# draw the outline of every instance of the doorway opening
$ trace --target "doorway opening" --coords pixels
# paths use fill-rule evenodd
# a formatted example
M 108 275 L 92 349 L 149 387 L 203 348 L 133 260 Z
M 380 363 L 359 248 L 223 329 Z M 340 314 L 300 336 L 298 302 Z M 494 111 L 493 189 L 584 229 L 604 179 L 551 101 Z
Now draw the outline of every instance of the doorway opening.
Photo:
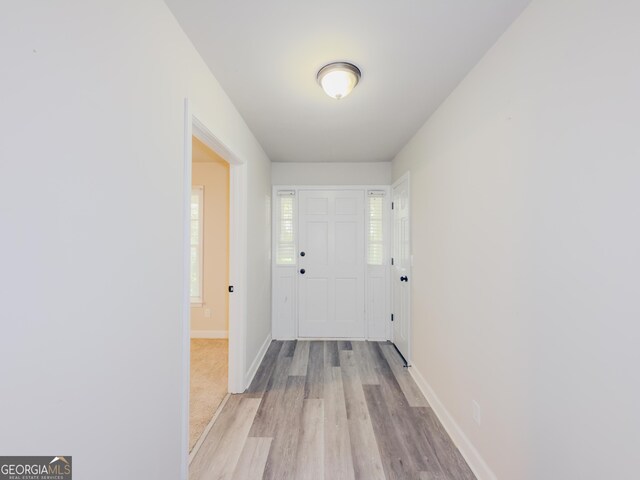
M 189 436 L 189 451 L 192 452 L 228 392 L 229 258 L 229 211 L 230 165 L 196 136 L 192 136 L 192 177 L 190 219 L 190 359 Z
M 245 369 L 246 309 L 247 223 L 247 178 L 245 162 L 231 150 L 198 118 L 192 114 L 190 101 L 185 99 L 183 178 L 183 282 L 181 323 L 182 327 L 181 341 L 182 351 L 181 386 L 182 426 L 181 443 L 182 447 L 181 478 L 188 478 L 189 465 L 215 419 L 215 413 L 194 445 L 190 436 L 191 370 L 192 365 L 191 351 L 192 335 L 201 337 L 228 336 L 224 340 L 227 345 L 227 379 L 225 393 L 242 393 L 246 387 Z M 227 264 L 226 283 L 214 288 L 221 288 L 226 299 L 226 314 L 221 322 L 227 329 L 216 327 L 213 322 L 208 328 L 202 328 L 210 319 L 214 320 L 214 307 L 208 304 L 205 269 L 208 261 L 206 250 L 202 253 L 203 269 L 201 299 L 192 305 L 192 290 L 197 301 L 198 288 L 192 289 L 192 223 L 192 192 L 198 193 L 193 188 L 199 181 L 192 173 L 199 169 L 193 167 L 194 145 L 206 147 L 225 163 L 228 172 L 227 243 Z M 203 212 L 206 217 L 208 190 L 204 184 Z M 206 243 L 207 227 L 203 224 L 203 251 L 207 248 Z M 194 317 L 194 324 L 192 329 L 192 309 L 199 309 L 200 318 Z M 194 350 L 194 368 L 199 361 Z M 225 404 L 223 400 L 218 410 Z

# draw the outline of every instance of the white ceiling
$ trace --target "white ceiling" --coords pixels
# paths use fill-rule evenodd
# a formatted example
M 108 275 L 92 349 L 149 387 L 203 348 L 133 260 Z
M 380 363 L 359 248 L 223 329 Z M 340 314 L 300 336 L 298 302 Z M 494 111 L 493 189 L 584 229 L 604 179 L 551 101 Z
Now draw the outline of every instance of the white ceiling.
M 284 162 L 389 161 L 414 134 L 531 0 L 327 0 L 316 2 L 299 0 L 165 0 L 170 8 L 271 159 Z M 362 80 L 350 96 L 338 101 L 326 96 L 316 81 L 316 72 L 331 61 L 350 61 L 362 70 Z

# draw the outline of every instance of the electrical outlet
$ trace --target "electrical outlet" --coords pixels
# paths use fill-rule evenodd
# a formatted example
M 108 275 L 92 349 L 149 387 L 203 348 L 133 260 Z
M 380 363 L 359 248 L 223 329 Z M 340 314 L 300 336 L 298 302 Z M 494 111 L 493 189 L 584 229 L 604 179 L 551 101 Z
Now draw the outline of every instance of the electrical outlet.
M 479 425 L 481 424 L 481 409 L 478 403 L 474 400 L 472 400 L 472 416 L 475 422 Z
M 206 318 L 210 318 L 211 316 L 211 310 L 210 308 L 206 308 L 204 311 L 204 317 Z

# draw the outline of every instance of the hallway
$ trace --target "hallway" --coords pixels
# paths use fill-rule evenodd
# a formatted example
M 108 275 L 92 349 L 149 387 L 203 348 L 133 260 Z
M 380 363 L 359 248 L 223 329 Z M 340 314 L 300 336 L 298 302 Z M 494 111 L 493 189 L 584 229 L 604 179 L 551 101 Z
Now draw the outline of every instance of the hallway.
M 190 479 L 195 480 L 212 478 L 255 479 L 364 479 L 471 480 L 475 477 L 441 425 L 390 343 L 380 342 L 318 341 L 273 341 L 270 346 L 252 383 L 246 393 L 230 397 L 190 466 Z

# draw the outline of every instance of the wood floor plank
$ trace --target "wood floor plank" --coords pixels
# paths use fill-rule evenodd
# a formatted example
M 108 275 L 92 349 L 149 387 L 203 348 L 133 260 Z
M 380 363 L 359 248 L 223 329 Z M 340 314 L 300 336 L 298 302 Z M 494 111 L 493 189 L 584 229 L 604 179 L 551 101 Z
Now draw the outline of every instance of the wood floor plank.
M 297 454 L 295 475 L 293 478 L 297 480 L 324 480 L 324 401 L 321 399 L 308 399 L 303 401 L 302 422 L 298 438 Z
M 433 447 L 439 462 L 443 470 L 447 477 L 453 480 L 476 480 L 475 476 L 431 408 L 426 407 L 414 408 L 417 428 L 425 436 Z
M 230 479 L 236 467 L 261 400 L 256 398 L 241 398 L 231 421 L 226 427 L 219 440 L 206 456 L 200 455 L 202 447 L 190 468 L 190 480 Z M 198 463 L 194 465 L 197 459 Z
M 341 350 L 352 350 L 352 345 L 351 341 L 338 341 L 338 349 Z
M 290 370 L 288 375 L 295 376 L 307 376 L 307 371 L 308 366 L 310 351 L 310 341 L 298 341 L 295 350 Z
M 413 471 L 424 471 L 435 476 L 443 474 L 443 470 L 432 446 L 416 426 L 415 413 L 403 393 L 394 374 L 381 349 L 381 344 L 376 342 L 369 342 L 369 347 L 372 357 L 376 363 L 376 372 L 380 381 L 381 392 L 389 409 L 390 416 L 393 424 L 400 434 L 400 440 L 407 454 L 406 460 L 410 463 Z
M 358 342 L 353 341 L 352 346 L 353 350 L 355 353 L 359 371 L 359 375 L 363 385 L 379 385 L 379 381 L 375 369 L 375 365 L 372 358 L 367 344 L 371 342 L 364 342 L 366 341 Z
M 285 390 L 292 358 L 287 356 L 283 348 L 278 356 L 275 368 L 262 397 L 262 401 L 259 408 L 250 432 L 250 437 L 273 437 L 277 427 L 277 422 L 279 417 L 277 413 L 280 411 Z
M 450 480 L 450 477 L 446 477 L 441 475 L 442 474 L 435 474 L 427 472 L 420 472 L 419 480 Z
M 347 417 L 348 421 L 355 478 L 359 480 L 384 480 L 385 476 L 380 454 L 359 375 L 356 361 L 352 350 L 341 350 L 340 359 Z
M 323 398 L 324 368 L 324 341 L 310 341 L 309 358 L 305 387 L 305 399 L 318 399 Z
M 216 478 L 297 480 L 303 478 L 397 480 L 476 480 L 472 472 L 438 420 L 431 408 L 409 406 L 418 402 L 411 377 L 406 376 L 384 343 L 350 341 L 351 351 L 346 343 L 334 341 L 310 341 L 307 346 L 291 341 L 270 346 L 249 393 L 230 397 L 190 465 L 190 480 L 206 480 Z M 306 375 L 289 375 L 305 371 Z
M 329 365 L 333 367 L 338 367 L 339 363 L 338 346 L 337 341 L 324 341 L 325 349 L 325 366 Z
M 381 459 L 387 480 L 402 480 L 416 478 L 418 473 L 412 469 L 411 465 L 407 458 L 408 454 L 404 449 L 400 434 L 394 425 L 380 385 L 363 385 L 363 389 L 372 421 L 375 436 L 381 452 Z
M 281 356 L 289 357 L 293 357 L 295 350 L 297 341 L 295 340 L 289 340 L 283 342 Z
M 304 394 L 305 376 L 288 376 L 285 392 L 280 407 L 276 413 L 276 428 L 264 471 L 263 480 L 274 480 L 295 479 L 298 443 L 298 436 L 302 421 L 302 410 Z
M 341 371 L 340 367 L 331 366 L 331 358 L 327 358 L 325 365 L 324 404 L 324 429 L 325 433 L 324 452 L 325 476 L 333 480 L 351 480 L 355 478 L 350 439 Z
M 405 368 L 400 356 L 392 344 L 382 344 L 380 347 L 398 383 L 408 402 L 411 407 L 429 407 L 428 403 L 411 376 L 407 368 Z
M 277 359 L 283 346 L 283 341 L 272 341 L 257 371 L 251 384 L 247 390 L 246 395 L 254 397 L 261 397 L 266 389 L 269 380 L 274 371 Z
M 214 423 L 190 465 L 190 473 L 198 473 L 203 470 L 203 466 L 213 454 L 225 433 L 233 421 L 237 413 L 238 408 L 243 395 L 230 395 L 227 402 Z M 189 478 L 199 478 L 197 476 Z
M 271 438 L 265 438 L 249 437 L 246 441 L 236 467 L 232 476 L 232 480 L 238 480 L 261 479 L 263 475 L 272 440 Z

